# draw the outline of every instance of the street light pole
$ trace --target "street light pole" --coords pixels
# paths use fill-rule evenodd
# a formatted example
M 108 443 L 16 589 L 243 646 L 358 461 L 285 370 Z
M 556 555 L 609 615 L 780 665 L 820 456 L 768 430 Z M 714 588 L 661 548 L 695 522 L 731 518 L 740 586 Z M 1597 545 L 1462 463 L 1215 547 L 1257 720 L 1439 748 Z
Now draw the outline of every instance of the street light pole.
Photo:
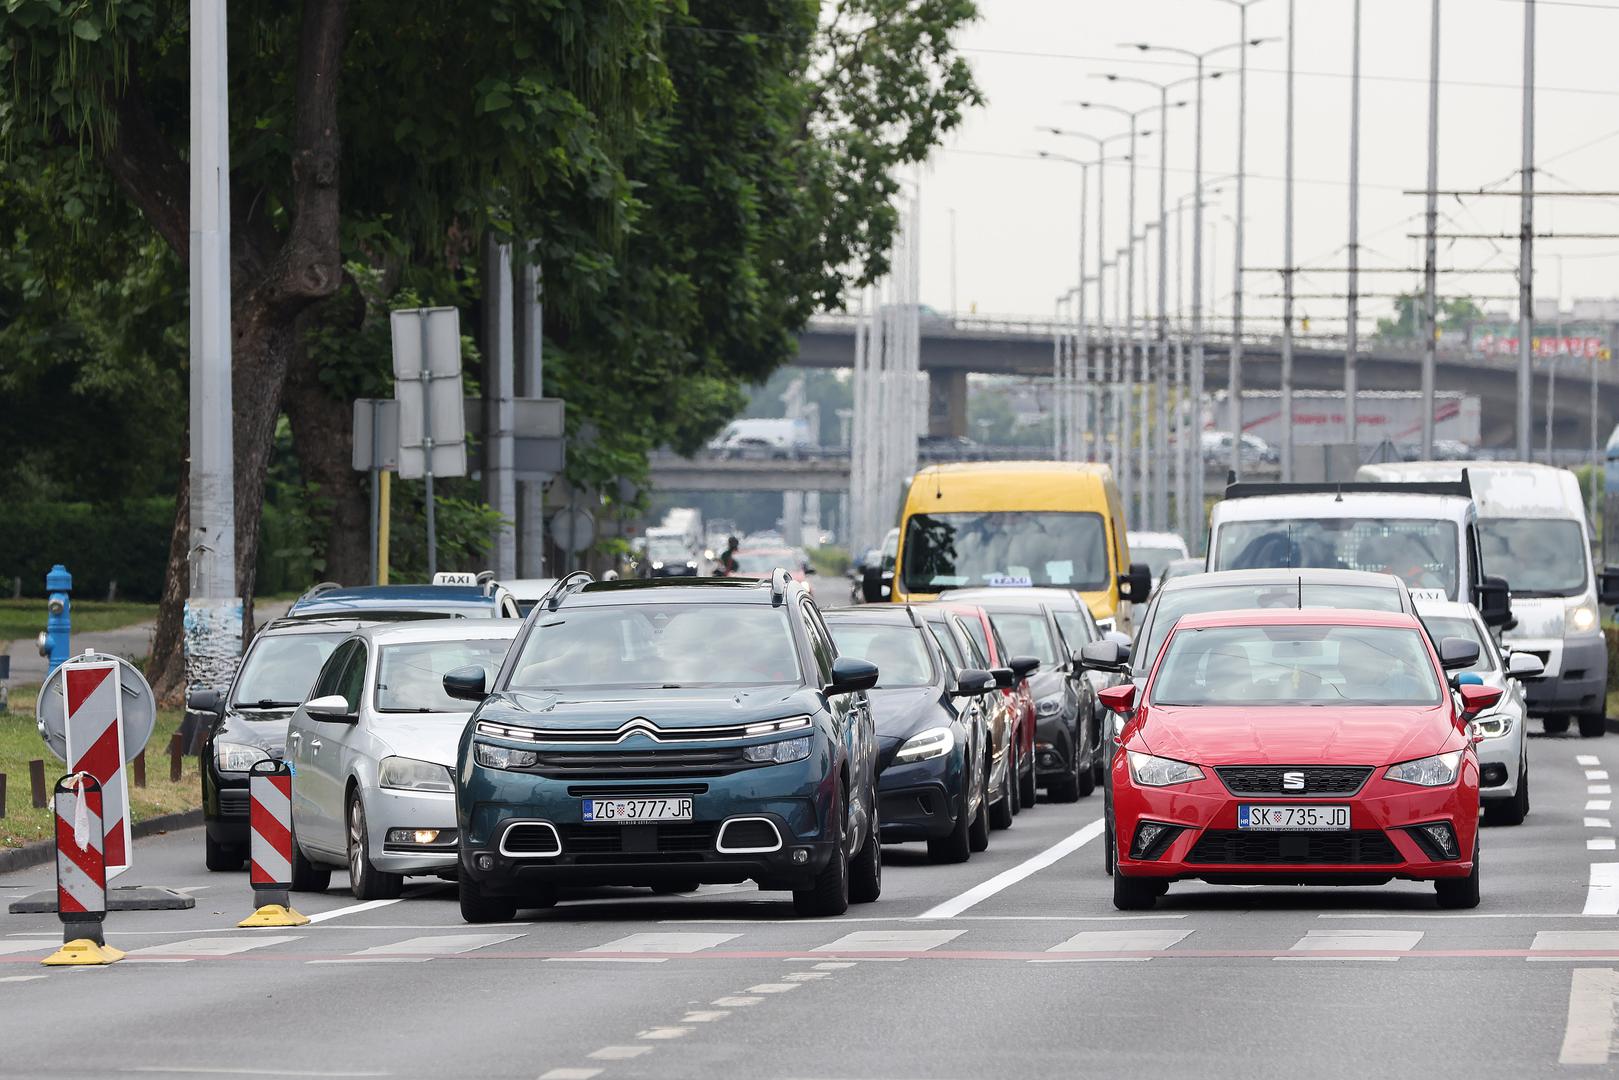
M 1285 129 L 1284 240 L 1283 267 L 1283 331 L 1280 362 L 1281 418 L 1282 423 L 1281 474 L 1283 482 L 1291 482 L 1294 478 L 1293 323 L 1294 303 L 1293 231 L 1294 217 L 1294 100 L 1295 0 L 1287 0 L 1287 33 Z
M 1248 8 L 1260 0 L 1223 0 L 1239 9 L 1239 93 L 1237 161 L 1236 225 L 1234 266 L 1232 332 L 1229 357 L 1229 423 L 1232 439 L 1230 468 L 1239 480 L 1243 474 L 1241 454 L 1242 410 L 1243 312 L 1244 289 L 1243 282 L 1246 175 L 1246 138 L 1247 28 Z

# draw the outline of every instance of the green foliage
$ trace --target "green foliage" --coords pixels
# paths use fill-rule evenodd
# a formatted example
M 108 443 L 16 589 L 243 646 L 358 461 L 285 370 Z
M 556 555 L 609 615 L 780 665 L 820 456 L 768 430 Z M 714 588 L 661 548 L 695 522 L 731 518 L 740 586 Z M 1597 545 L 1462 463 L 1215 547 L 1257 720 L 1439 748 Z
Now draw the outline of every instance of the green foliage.
M 1419 339 L 1423 336 L 1424 310 L 1424 296 L 1419 293 L 1406 293 L 1395 299 L 1395 317 L 1378 319 L 1376 335 L 1384 339 Z M 1447 299 L 1440 297 L 1437 301 L 1437 326 L 1441 332 L 1453 328 L 1463 328 L 1483 318 L 1483 311 L 1469 298 Z
M 0 579 L 8 589 L 13 578 L 21 578 L 25 596 L 44 596 L 44 576 L 53 564 L 62 563 L 73 575 L 75 596 L 106 597 L 110 583 L 117 582 L 117 596 L 134 600 L 156 601 L 161 595 L 163 572 L 174 515 L 173 500 L 159 497 L 118 503 L 8 503 L 0 511 Z
M 435 517 L 438 570 L 482 571 L 488 568 L 494 535 L 504 522 L 500 515 L 481 502 L 476 482 L 463 479 L 435 480 Z M 390 581 L 394 583 L 424 582 L 428 580 L 424 488 L 423 482 L 394 480 L 391 497 Z

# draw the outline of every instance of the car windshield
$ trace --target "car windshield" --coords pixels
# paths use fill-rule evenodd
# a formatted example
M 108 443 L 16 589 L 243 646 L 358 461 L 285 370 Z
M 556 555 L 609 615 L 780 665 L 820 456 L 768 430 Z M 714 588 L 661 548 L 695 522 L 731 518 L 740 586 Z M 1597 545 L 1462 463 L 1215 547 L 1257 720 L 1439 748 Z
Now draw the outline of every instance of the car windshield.
M 511 689 L 582 689 L 661 688 L 769 685 L 800 682 L 800 666 L 785 607 L 707 603 L 699 604 L 626 604 L 621 606 L 565 610 L 541 619 L 528 633 L 508 684 Z
M 1008 657 L 1020 656 L 1038 658 L 1044 669 L 1049 670 L 1061 662 L 1057 655 L 1057 644 L 1053 638 L 1044 612 L 1004 611 L 990 611 L 990 618 L 1006 647 Z
M 1109 579 L 1106 535 L 1101 516 L 1091 512 L 974 512 L 912 515 L 907 524 L 902 557 L 903 588 L 909 592 L 927 593 L 971 586 L 1062 586 L 1085 590 L 1105 589 Z
M 1378 626 L 1290 625 L 1218 627 L 1179 631 L 1171 637 L 1150 691 L 1153 704 L 1165 706 L 1232 705 L 1241 706 L 1314 705 L 1438 705 L 1442 700 L 1438 680 L 1422 635 L 1414 629 Z
M 1184 553 L 1179 548 L 1155 547 L 1134 544 L 1130 546 L 1131 561 L 1146 564 L 1154 580 L 1168 567 L 1171 562 L 1184 557 Z
M 375 689 L 375 708 L 382 713 L 466 713 L 471 711 L 471 703 L 451 698 L 443 691 L 442 679 L 446 673 L 461 667 L 478 666 L 485 671 L 485 685 L 491 685 L 511 642 L 510 638 L 485 640 L 457 640 L 417 642 L 387 645 L 380 650 Z
M 795 567 L 792 552 L 785 550 L 778 551 L 746 552 L 738 551 L 735 556 L 738 573 L 744 575 L 767 575 L 778 567 L 792 571 Z
M 828 622 L 839 655 L 852 656 L 875 664 L 879 671 L 878 689 L 927 686 L 932 684 L 935 677 L 932 659 L 920 630 L 909 625 L 885 625 L 837 620 Z
M 646 555 L 650 559 L 664 561 L 679 561 L 683 562 L 692 558 L 690 550 L 680 540 L 668 539 L 656 539 L 648 542 Z
M 1402 597 L 1392 581 L 1388 587 L 1327 584 L 1295 584 L 1236 584 L 1169 590 L 1162 593 L 1149 617 L 1145 649 L 1138 648 L 1132 659 L 1133 670 L 1143 674 L 1149 671 L 1164 641 L 1182 616 L 1216 611 L 1267 608 L 1323 607 L 1383 611 L 1400 611 Z
M 1411 589 L 1442 590 L 1447 599 L 1456 599 L 1458 542 L 1456 525 L 1450 521 L 1430 519 L 1343 518 L 1234 521 L 1223 523 L 1218 532 L 1214 570 L 1269 568 L 1330 568 L 1392 573 L 1402 578 Z
M 1486 640 L 1479 632 L 1477 624 L 1470 618 L 1455 616 L 1423 616 L 1422 620 L 1432 640 L 1437 644 L 1447 637 L 1463 638 L 1479 646 L 1479 661 L 1463 670 L 1484 673 L 1493 672 L 1496 668 L 1494 657 L 1495 651 L 1493 643 Z
M 1578 521 L 1546 519 L 1480 518 L 1479 525 L 1481 559 L 1487 573 L 1504 577 L 1516 596 L 1572 596 L 1583 592 L 1586 586 L 1586 568 L 1589 558 L 1582 527 Z
M 233 702 L 237 707 L 254 708 L 293 707 L 303 702 L 327 658 L 347 634 L 347 630 L 334 629 L 331 633 L 293 633 L 261 636 L 255 640 L 245 660 L 235 685 Z

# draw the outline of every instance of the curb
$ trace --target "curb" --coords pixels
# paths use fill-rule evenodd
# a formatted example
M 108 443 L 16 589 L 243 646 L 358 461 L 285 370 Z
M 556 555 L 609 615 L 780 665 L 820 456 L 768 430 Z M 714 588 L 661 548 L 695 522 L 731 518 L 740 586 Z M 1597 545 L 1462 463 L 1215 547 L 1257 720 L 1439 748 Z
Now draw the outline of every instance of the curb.
M 54 857 L 55 845 L 54 840 L 42 840 L 0 852 L 0 874 L 21 870 L 51 862 Z M 131 827 L 132 838 L 141 838 L 176 830 L 198 826 L 203 823 L 202 808 L 161 815 L 133 823 Z

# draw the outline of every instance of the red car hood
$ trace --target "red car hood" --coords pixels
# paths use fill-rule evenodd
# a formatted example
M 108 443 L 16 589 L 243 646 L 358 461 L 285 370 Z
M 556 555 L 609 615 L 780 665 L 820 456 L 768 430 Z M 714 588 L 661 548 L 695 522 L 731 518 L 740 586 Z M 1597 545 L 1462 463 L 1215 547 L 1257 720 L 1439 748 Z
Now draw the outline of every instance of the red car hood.
M 1422 757 L 1443 751 L 1447 742 L 1459 737 L 1448 708 L 1371 706 L 1181 707 L 1150 706 L 1135 737 L 1152 754 L 1205 765 L 1306 765 L 1310 764 L 1383 765 Z

